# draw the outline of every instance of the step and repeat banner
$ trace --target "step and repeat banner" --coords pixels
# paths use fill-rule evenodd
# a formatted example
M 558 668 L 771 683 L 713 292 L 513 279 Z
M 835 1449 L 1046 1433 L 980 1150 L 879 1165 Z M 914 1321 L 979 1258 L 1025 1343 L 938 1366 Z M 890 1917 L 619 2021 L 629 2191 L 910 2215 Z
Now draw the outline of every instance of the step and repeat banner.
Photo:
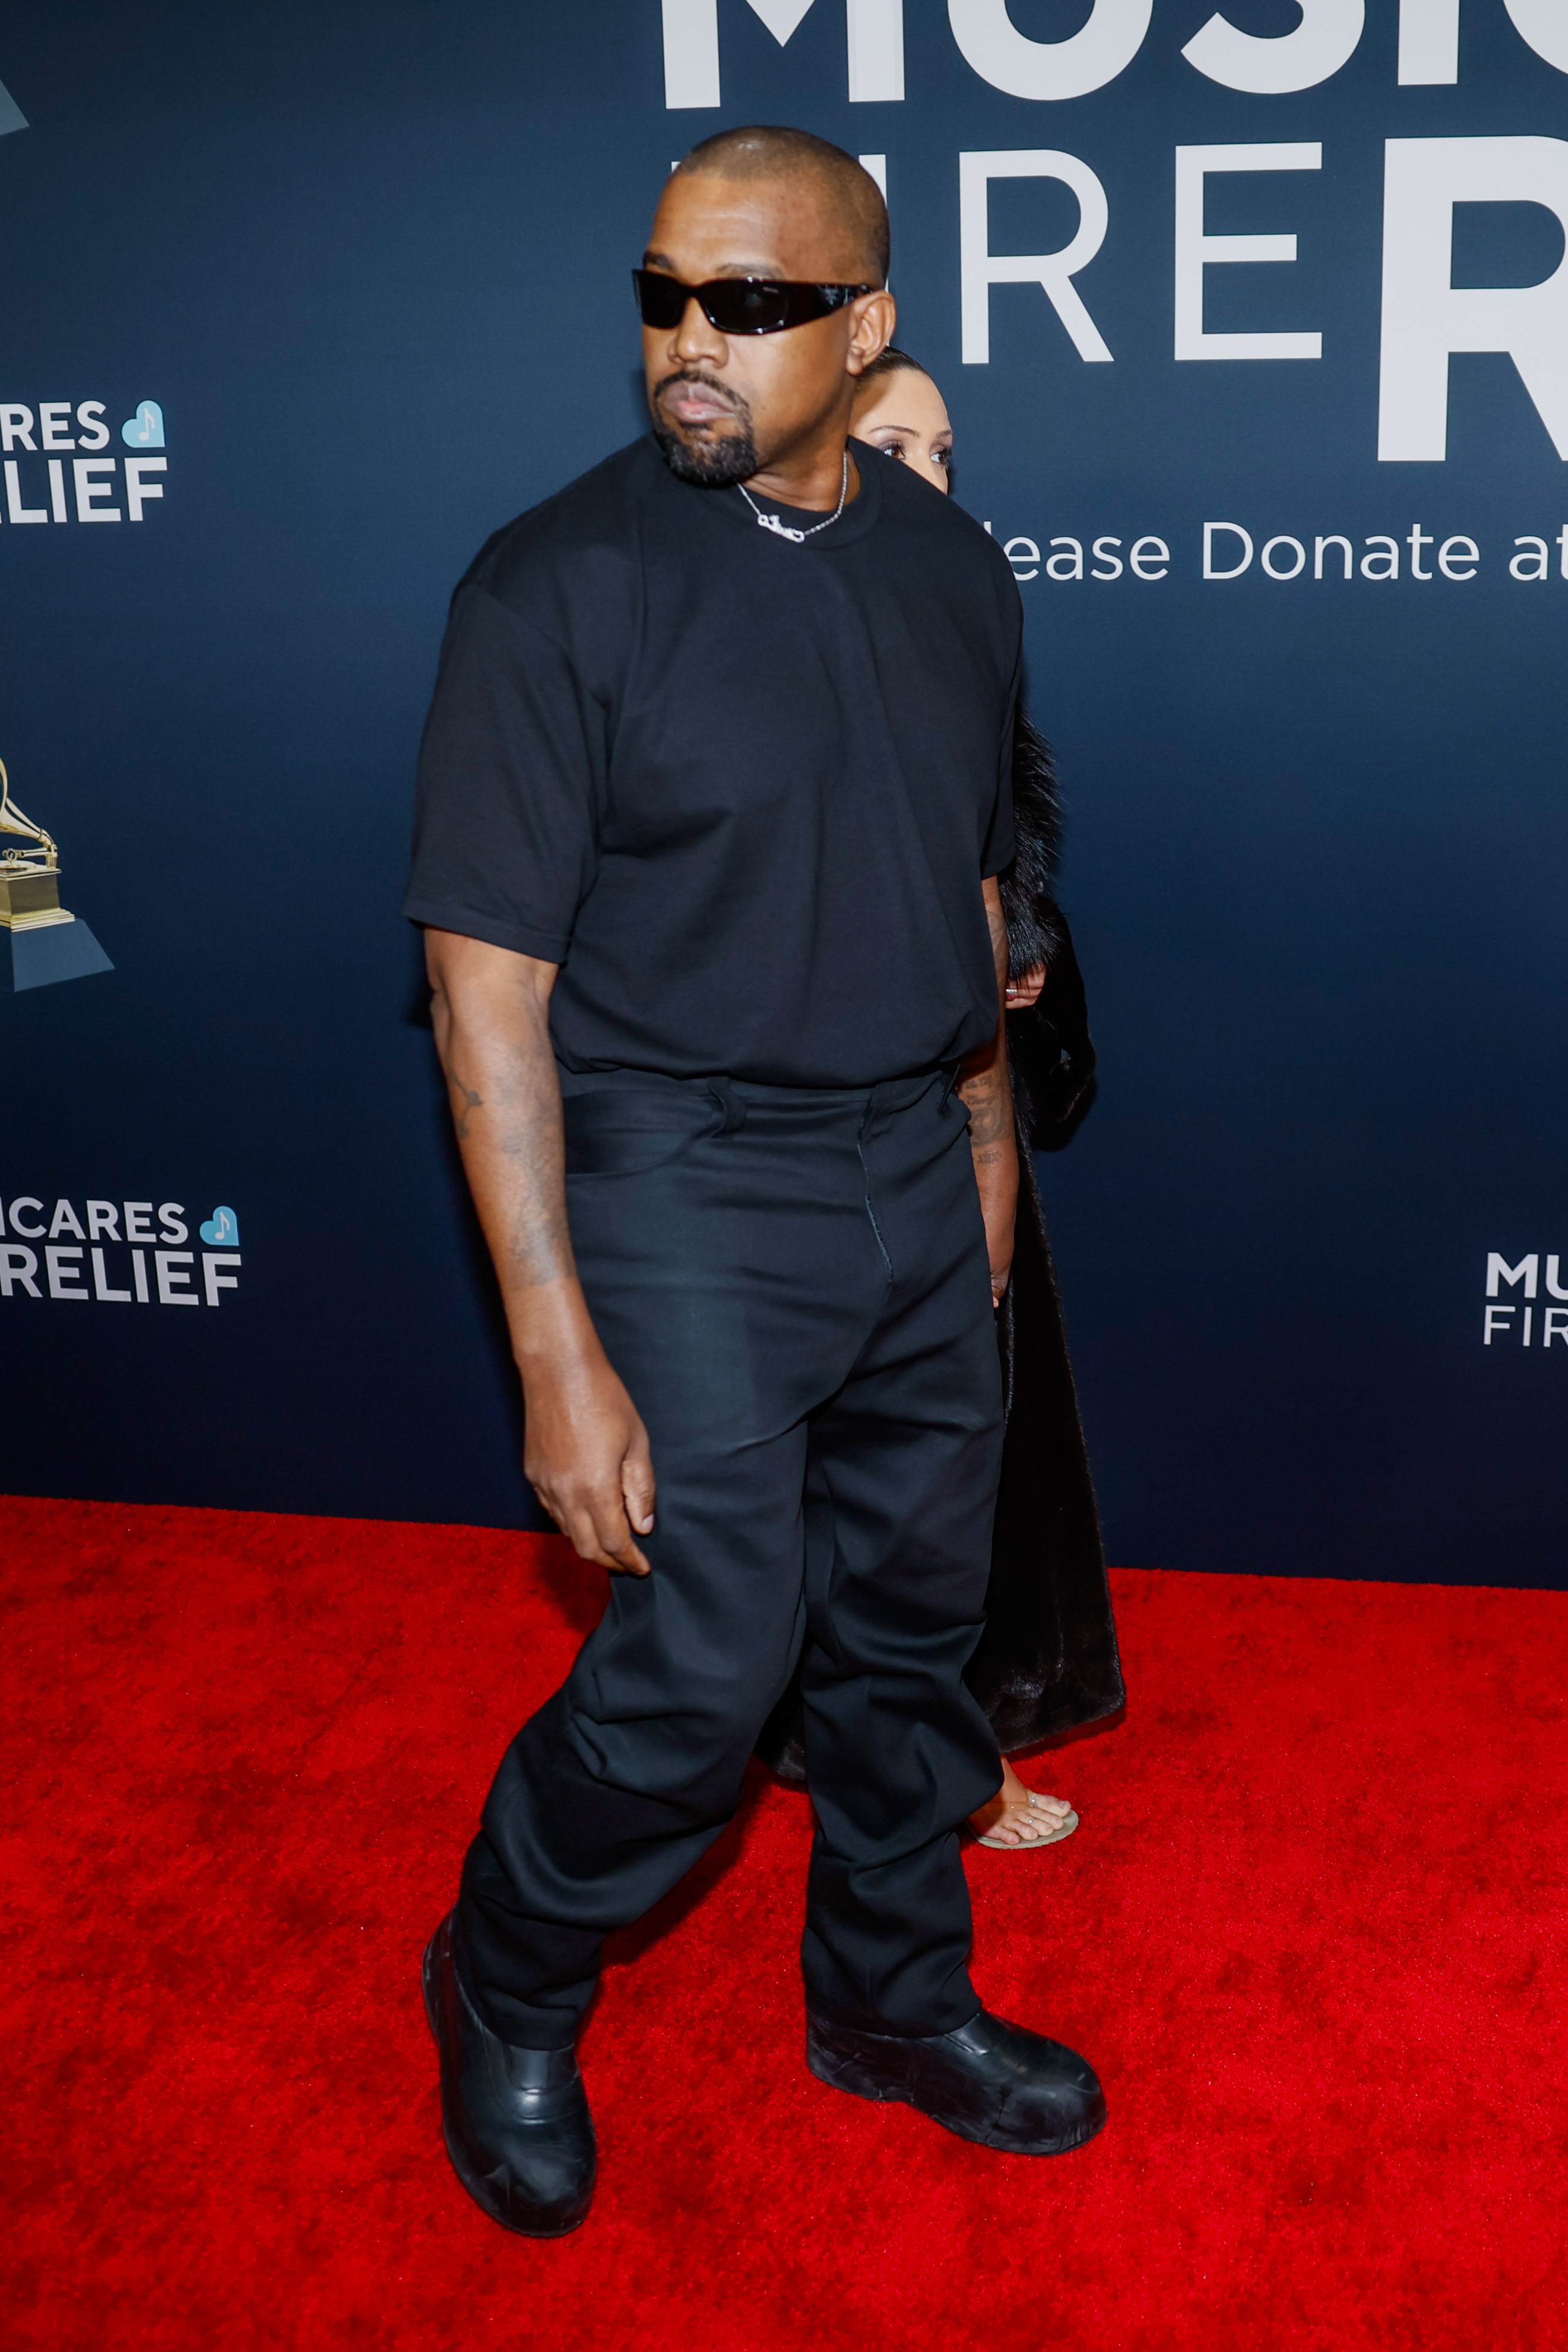
M 724 124 L 801 123 L 862 156 L 888 190 L 902 342 L 936 373 L 956 424 L 956 494 L 1004 545 L 1022 586 L 1033 710 L 1060 750 L 1071 811 L 1064 894 L 1086 972 L 1103 1080 L 1089 1120 L 1042 1171 L 1113 1556 L 1155 1566 L 1568 1585 L 1568 19 L 1559 0 L 393 0 L 18 4 L 0 22 L 0 1431 L 11 1491 L 530 1524 L 510 1370 L 445 1125 L 413 939 L 398 919 L 414 753 L 449 589 L 487 532 L 643 429 L 631 268 L 672 158 Z

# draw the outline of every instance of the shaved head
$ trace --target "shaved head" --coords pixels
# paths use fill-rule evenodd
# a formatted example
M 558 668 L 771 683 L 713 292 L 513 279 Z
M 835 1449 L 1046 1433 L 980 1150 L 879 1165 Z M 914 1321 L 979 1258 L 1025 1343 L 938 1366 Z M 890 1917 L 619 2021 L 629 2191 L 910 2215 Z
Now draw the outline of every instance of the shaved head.
M 697 144 L 675 168 L 678 175 L 713 176 L 737 182 L 794 180 L 809 183 L 823 208 L 844 231 L 851 245 L 862 256 L 860 269 L 866 282 L 885 286 L 890 261 L 890 233 L 887 208 L 879 186 L 855 158 L 839 147 L 807 131 L 787 127 L 762 125 L 721 131 Z

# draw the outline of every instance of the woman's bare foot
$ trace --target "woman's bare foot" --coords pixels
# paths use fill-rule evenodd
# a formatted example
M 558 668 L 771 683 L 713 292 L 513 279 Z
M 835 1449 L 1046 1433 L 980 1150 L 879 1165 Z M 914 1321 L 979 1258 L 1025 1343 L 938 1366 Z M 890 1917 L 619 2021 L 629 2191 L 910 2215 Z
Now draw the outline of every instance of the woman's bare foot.
M 1064 1800 L 1029 1790 L 1004 1757 L 1002 1760 L 1003 1785 L 995 1798 L 970 1816 L 970 1825 L 977 1837 L 998 1846 L 1031 1846 L 1058 1841 L 1077 1826 L 1078 1816 Z

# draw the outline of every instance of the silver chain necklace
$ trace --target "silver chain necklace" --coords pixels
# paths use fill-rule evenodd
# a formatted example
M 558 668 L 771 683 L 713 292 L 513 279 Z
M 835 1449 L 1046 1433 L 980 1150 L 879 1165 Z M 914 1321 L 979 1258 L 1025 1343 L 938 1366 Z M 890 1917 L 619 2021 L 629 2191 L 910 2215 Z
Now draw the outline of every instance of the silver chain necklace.
M 758 526 L 787 541 L 800 543 L 836 522 L 843 511 L 847 495 L 848 452 L 846 447 L 843 457 L 839 500 L 833 512 L 813 526 L 803 530 L 785 524 L 777 514 L 762 513 L 742 482 L 736 485 L 752 511 Z

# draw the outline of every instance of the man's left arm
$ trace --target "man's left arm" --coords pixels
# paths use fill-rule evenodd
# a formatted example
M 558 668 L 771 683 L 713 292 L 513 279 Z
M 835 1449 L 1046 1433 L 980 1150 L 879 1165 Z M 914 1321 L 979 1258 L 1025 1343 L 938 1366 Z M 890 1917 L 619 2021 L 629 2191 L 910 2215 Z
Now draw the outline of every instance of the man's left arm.
M 1019 1181 L 1016 1138 L 1006 1043 L 1006 992 L 1009 950 L 998 883 L 989 877 L 982 886 L 997 977 L 997 1025 L 988 1045 L 965 1059 L 957 1090 L 970 1113 L 970 1144 L 986 1229 L 994 1305 L 999 1305 L 1007 1286 L 1013 1250 Z

